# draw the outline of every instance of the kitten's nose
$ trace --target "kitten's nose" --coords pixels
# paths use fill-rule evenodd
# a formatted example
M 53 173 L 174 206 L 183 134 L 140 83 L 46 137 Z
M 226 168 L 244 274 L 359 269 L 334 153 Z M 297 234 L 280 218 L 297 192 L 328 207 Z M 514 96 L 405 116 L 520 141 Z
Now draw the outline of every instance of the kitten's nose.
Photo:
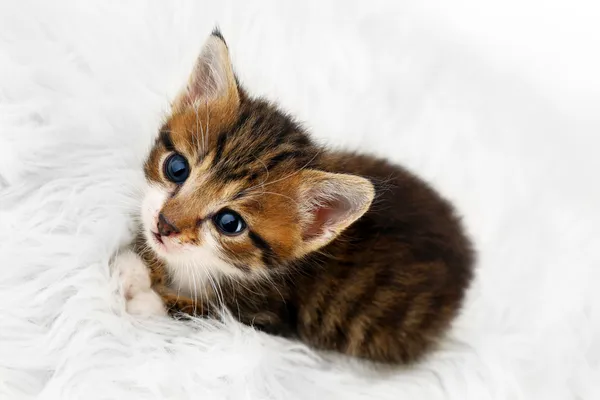
M 160 212 L 158 219 L 157 228 L 159 232 L 160 235 L 165 237 L 169 236 L 173 234 L 179 233 L 179 231 L 176 226 L 167 220 L 165 216 L 161 213 Z

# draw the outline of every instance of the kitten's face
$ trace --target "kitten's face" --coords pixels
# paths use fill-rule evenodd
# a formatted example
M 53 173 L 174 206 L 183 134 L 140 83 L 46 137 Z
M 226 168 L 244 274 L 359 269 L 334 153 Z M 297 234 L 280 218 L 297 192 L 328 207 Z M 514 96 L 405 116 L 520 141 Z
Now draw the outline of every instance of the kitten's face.
M 146 162 L 145 172 L 149 187 L 142 206 L 143 229 L 149 246 L 172 268 L 189 275 L 212 273 L 243 277 L 255 276 L 316 250 L 329 242 L 368 209 L 373 197 L 373 188 L 368 180 L 356 176 L 336 174 L 311 169 L 319 154 L 306 135 L 287 117 L 265 102 L 249 99 L 240 91 L 232 71 L 226 45 L 219 36 L 211 36 L 198 60 L 187 87 L 176 100 L 172 114 L 164 126 Z
M 218 267 L 225 272 L 234 274 L 254 272 L 293 258 L 301 247 L 300 211 L 296 203 L 298 182 L 294 172 L 303 167 L 299 163 L 313 156 L 313 148 L 307 146 L 305 155 L 291 145 L 271 143 L 267 146 L 265 140 L 254 140 L 252 126 L 260 115 L 250 115 L 244 124 L 240 125 L 237 118 L 219 119 L 217 106 L 204 110 L 190 110 L 172 116 L 164 127 L 147 161 L 145 170 L 150 186 L 144 201 L 142 213 L 147 238 L 152 248 L 168 262 L 184 266 L 199 265 L 204 268 Z M 273 119 L 268 115 L 264 115 L 264 119 Z M 287 134 L 298 135 L 291 130 Z

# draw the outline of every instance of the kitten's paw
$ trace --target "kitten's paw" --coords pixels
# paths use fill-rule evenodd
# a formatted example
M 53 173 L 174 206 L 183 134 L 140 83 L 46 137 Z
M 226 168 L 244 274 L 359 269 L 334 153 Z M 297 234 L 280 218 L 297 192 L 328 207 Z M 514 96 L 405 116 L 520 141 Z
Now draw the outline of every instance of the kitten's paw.
M 151 282 L 148 268 L 143 262 L 138 255 L 131 251 L 126 251 L 117 256 L 113 264 L 114 272 L 118 275 L 122 291 L 126 299 L 129 300 L 133 298 L 138 294 L 143 292 L 150 291 L 151 286 Z
M 132 298 L 127 300 L 126 309 L 129 314 L 144 316 L 166 316 L 167 314 L 165 307 L 161 298 L 154 290 L 149 289 L 149 290 L 139 292 Z

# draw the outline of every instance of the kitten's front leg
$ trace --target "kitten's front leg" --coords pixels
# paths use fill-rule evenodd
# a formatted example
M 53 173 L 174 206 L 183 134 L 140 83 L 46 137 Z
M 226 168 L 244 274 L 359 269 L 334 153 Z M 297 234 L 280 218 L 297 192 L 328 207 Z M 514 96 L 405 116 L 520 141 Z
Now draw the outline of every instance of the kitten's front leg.
M 174 292 L 167 287 L 161 284 L 157 284 L 152 287 L 160 297 L 168 313 L 173 316 L 181 316 L 181 314 L 187 314 L 193 316 L 205 316 L 206 314 L 202 303 L 191 298 Z
M 202 304 L 186 296 L 175 293 L 165 285 L 164 271 L 160 268 L 149 269 L 142 259 L 132 251 L 127 251 L 118 255 L 114 262 L 114 269 L 119 275 L 124 296 L 126 300 L 126 309 L 128 313 L 136 315 L 177 315 L 182 313 L 197 316 L 205 315 L 204 308 Z
M 138 315 L 158 315 L 163 316 L 168 314 L 162 299 L 152 288 L 152 284 L 148 268 L 137 254 L 131 251 L 125 251 L 117 256 L 113 264 L 114 272 L 118 274 L 120 280 L 122 291 L 126 300 L 126 309 L 128 313 Z

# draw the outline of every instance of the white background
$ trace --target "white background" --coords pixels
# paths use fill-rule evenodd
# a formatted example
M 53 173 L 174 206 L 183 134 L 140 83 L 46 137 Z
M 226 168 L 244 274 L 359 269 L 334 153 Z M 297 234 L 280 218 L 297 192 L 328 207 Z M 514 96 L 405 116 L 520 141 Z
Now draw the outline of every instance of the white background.
M 600 275 L 600 189 L 598 184 L 600 132 L 600 5 L 593 1 L 373 1 L 145 2 L 0 1 L 0 398 L 191 398 L 224 399 L 305 398 L 528 399 L 600 399 Z M 301 346 L 262 335 L 233 323 L 183 325 L 172 321 L 142 320 L 128 316 L 109 269 L 109 257 L 130 239 L 129 230 L 143 184 L 140 165 L 173 96 L 182 85 L 202 42 L 218 22 L 231 50 L 236 72 L 250 91 L 276 101 L 299 118 L 322 142 L 379 154 L 410 167 L 456 203 L 479 250 L 478 274 L 464 311 L 443 347 L 422 364 L 388 373 L 372 373 L 346 361 L 328 362 Z

